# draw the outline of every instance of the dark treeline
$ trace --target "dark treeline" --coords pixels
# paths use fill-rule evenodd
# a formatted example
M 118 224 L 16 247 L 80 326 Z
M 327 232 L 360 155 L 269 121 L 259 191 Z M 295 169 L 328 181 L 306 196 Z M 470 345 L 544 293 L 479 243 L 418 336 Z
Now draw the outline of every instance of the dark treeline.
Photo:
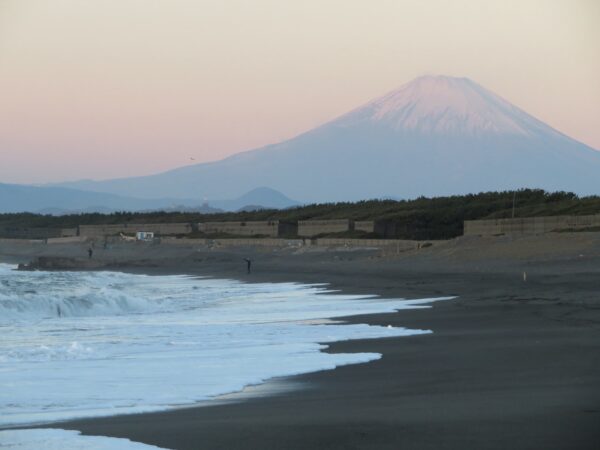
M 422 197 L 412 200 L 370 200 L 366 201 L 314 204 L 283 210 L 261 210 L 257 211 L 204 214 L 189 212 L 118 212 L 110 214 L 93 213 L 56 216 L 26 213 L 0 214 L 0 227 L 39 227 L 66 228 L 84 225 L 130 223 L 229 221 L 274 220 L 294 222 L 300 220 L 321 219 L 385 220 L 398 224 L 398 237 L 410 239 L 441 239 L 462 235 L 464 220 L 513 217 L 513 194 L 515 199 L 514 210 L 515 217 L 525 217 L 555 215 L 580 215 L 600 213 L 600 196 L 580 197 L 570 192 L 559 192 L 549 193 L 542 190 L 525 189 L 516 191 L 493 192 L 430 198 Z

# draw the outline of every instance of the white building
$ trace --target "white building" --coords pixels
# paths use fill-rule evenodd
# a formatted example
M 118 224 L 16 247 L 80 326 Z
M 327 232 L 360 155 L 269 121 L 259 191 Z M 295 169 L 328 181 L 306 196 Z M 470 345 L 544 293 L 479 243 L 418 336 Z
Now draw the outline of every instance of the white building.
M 154 239 L 154 232 L 142 231 L 137 231 L 136 234 L 136 239 L 140 241 L 150 241 Z

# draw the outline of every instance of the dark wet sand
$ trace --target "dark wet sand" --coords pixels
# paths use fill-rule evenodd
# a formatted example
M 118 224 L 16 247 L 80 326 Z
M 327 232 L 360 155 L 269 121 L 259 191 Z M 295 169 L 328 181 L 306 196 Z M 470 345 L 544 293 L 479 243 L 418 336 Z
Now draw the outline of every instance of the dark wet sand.
M 416 253 L 382 257 L 375 251 L 335 251 L 298 254 L 256 251 L 251 249 L 206 252 L 179 250 L 176 256 L 159 261 L 145 254 L 145 261 L 127 269 L 152 273 L 193 273 L 233 277 L 252 281 L 290 281 L 327 282 L 349 293 L 370 293 L 411 298 L 458 294 L 455 300 L 436 303 L 431 309 L 354 317 L 350 321 L 434 330 L 431 335 L 336 343 L 329 348 L 333 352 L 382 352 L 381 360 L 286 379 L 301 389 L 235 403 L 175 410 L 168 412 L 76 421 L 56 425 L 90 434 L 122 437 L 167 448 L 184 449 L 506 449 L 600 449 L 600 235 L 592 234 L 559 241 L 525 241 L 464 242 Z M 245 275 L 242 256 L 254 257 L 254 274 Z

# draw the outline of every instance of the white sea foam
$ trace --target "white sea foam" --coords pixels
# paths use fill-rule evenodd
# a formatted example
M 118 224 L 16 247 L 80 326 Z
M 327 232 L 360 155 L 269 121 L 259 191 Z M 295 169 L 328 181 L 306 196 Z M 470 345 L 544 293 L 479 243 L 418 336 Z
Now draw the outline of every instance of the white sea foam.
M 278 377 L 334 368 L 341 365 L 372 361 L 381 357 L 378 353 L 331 354 L 322 352 L 327 343 L 345 340 L 401 336 L 430 332 L 425 330 L 333 323 L 323 319 L 424 307 L 432 300 L 409 301 L 326 293 L 325 286 L 287 283 L 267 283 L 247 284 L 231 280 L 204 279 L 182 276 L 149 276 L 107 272 L 16 272 L 9 266 L 0 266 L 0 426 L 51 422 L 58 420 L 162 410 L 203 401 Z
M 161 450 L 161 448 L 131 441 L 127 439 L 96 436 L 82 436 L 79 431 L 58 429 L 23 429 L 21 430 L 0 430 L 0 448 L 8 450 L 123 450 Z

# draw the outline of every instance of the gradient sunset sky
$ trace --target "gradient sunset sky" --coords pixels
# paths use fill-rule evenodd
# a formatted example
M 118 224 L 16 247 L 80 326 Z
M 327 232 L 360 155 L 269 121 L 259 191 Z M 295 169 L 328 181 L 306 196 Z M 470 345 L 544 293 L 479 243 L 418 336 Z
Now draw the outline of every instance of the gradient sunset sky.
M 304 0 L 300 1 L 66 0 L 0 0 L 0 183 L 38 183 L 89 178 L 98 179 L 147 174 L 197 162 L 216 160 L 237 152 L 284 140 L 325 122 L 422 74 L 439 74 L 469 77 L 564 133 L 600 150 L 600 0 L 402 1 Z

